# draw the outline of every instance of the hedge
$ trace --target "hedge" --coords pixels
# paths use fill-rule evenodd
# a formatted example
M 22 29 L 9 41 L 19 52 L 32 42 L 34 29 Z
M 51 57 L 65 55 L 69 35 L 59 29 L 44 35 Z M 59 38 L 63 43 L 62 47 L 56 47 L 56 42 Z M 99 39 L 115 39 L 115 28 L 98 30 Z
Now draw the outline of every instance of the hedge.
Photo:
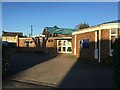
M 114 72 L 114 76 L 115 82 L 118 86 L 119 88 L 120 86 L 120 38 L 118 38 L 118 40 L 117 38 L 113 44 L 113 58 Z
M 7 70 L 9 63 L 8 65 L 9 54 L 9 50 L 7 46 L 2 45 L 2 73 L 3 77 L 5 77 L 7 72 Z

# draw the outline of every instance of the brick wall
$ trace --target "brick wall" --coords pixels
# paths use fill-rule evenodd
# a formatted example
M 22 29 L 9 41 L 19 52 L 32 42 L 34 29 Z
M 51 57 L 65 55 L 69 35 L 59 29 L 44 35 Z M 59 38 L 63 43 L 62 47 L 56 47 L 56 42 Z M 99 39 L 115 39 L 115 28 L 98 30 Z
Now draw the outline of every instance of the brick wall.
M 87 32 L 89 33 L 76 34 L 76 55 L 77 57 L 81 57 L 89 59 L 94 59 L 95 51 L 95 32 Z M 110 36 L 110 30 L 108 29 L 106 30 L 101 30 L 101 39 L 100 43 L 101 41 L 100 51 L 101 59 L 109 57 L 109 48 L 110 38 L 109 40 Z M 79 41 L 83 39 L 89 39 L 90 43 L 89 48 L 79 48 Z M 74 54 L 74 47 L 75 43 L 74 45 L 75 41 L 75 35 L 72 35 L 72 45 L 73 51 L 72 49 L 72 54 Z M 119 34 L 120 36 L 120 31 Z
M 50 38 L 49 40 L 49 37 L 46 43 L 46 53 L 53 55 L 56 55 L 57 53 L 57 40 L 53 39 L 55 38 Z
M 93 59 L 94 57 L 95 43 L 95 32 L 87 32 L 89 33 L 77 34 L 76 37 L 76 56 L 78 57 L 90 59 Z M 89 39 L 89 48 L 82 48 L 82 50 L 79 46 L 81 45 L 79 45 L 79 41 L 83 39 Z M 74 35 L 72 36 L 73 38 L 72 37 L 73 50 L 74 48 Z M 74 51 L 73 52 L 74 54 Z
M 26 41 L 30 41 L 31 43 L 29 43 L 29 47 L 38 47 L 35 42 L 35 39 L 37 42 L 38 38 L 35 38 L 34 40 L 32 38 L 18 38 L 18 43 L 17 44 L 19 44 L 19 47 L 27 47 L 27 44 L 25 43 Z M 40 42 L 39 44 L 40 46 L 39 47 L 42 48 L 43 42 L 44 42 L 42 38 L 39 38 Z M 38 44 L 38 43 L 37 44 Z
M 106 58 L 109 56 L 109 41 L 110 43 L 109 39 L 110 35 L 110 30 L 102 30 L 101 33 L 101 51 L 100 56 L 101 54 L 101 59 Z
M 33 38 L 26 38 L 22 39 L 24 38 L 19 38 L 19 47 L 27 47 L 26 43 L 24 42 L 28 41 L 32 41 L 33 42 L 29 44 L 29 47 L 36 47 L 36 46 L 33 40 L 31 39 Z
M 39 51 L 44 51 L 45 53 L 45 48 L 43 48 L 43 44 L 44 46 L 43 41 L 44 43 L 43 39 L 44 38 L 39 38 L 40 42 L 39 45 L 36 45 L 34 40 L 37 40 L 38 38 L 33 39 L 31 38 L 18 38 L 17 45 L 19 48 L 18 47 L 19 51 L 26 51 L 30 52 Z M 32 42 L 28 44 L 30 45 L 27 47 L 27 43 L 24 42 L 28 41 Z M 38 44 L 38 43 L 37 42 L 37 44 Z

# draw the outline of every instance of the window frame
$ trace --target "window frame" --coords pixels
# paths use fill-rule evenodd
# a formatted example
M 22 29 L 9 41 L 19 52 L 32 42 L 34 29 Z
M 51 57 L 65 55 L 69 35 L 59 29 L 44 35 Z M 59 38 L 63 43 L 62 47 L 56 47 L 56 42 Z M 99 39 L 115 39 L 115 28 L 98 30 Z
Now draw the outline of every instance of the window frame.
M 86 38 L 86 39 L 83 39 L 79 40 L 79 45 L 78 43 L 79 46 L 77 47 L 84 49 L 89 49 L 90 45 L 90 39 Z M 89 41 L 88 42 L 88 47 L 86 47 L 84 46 L 85 40 Z

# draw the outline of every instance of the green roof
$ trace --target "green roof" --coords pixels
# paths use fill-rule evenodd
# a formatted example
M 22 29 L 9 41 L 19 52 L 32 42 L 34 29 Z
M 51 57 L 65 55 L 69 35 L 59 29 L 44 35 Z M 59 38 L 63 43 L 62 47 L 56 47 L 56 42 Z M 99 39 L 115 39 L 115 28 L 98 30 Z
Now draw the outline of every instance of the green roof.
M 45 29 L 47 29 L 49 33 L 58 34 L 72 34 L 73 31 L 74 33 L 75 29 L 67 28 L 59 28 L 56 26 L 52 27 L 45 27 Z

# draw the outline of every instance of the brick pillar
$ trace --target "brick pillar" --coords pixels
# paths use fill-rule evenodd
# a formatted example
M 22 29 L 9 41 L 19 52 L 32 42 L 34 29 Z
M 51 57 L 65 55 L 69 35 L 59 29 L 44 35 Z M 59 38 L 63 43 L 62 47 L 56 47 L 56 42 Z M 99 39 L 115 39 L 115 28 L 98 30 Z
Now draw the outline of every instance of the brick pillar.
M 101 51 L 100 53 L 101 55 L 100 54 L 101 58 L 102 59 L 109 57 L 109 45 L 110 39 L 109 41 L 110 34 L 110 30 L 101 30 Z
M 17 34 L 16 39 L 16 47 L 19 47 L 19 38 Z

